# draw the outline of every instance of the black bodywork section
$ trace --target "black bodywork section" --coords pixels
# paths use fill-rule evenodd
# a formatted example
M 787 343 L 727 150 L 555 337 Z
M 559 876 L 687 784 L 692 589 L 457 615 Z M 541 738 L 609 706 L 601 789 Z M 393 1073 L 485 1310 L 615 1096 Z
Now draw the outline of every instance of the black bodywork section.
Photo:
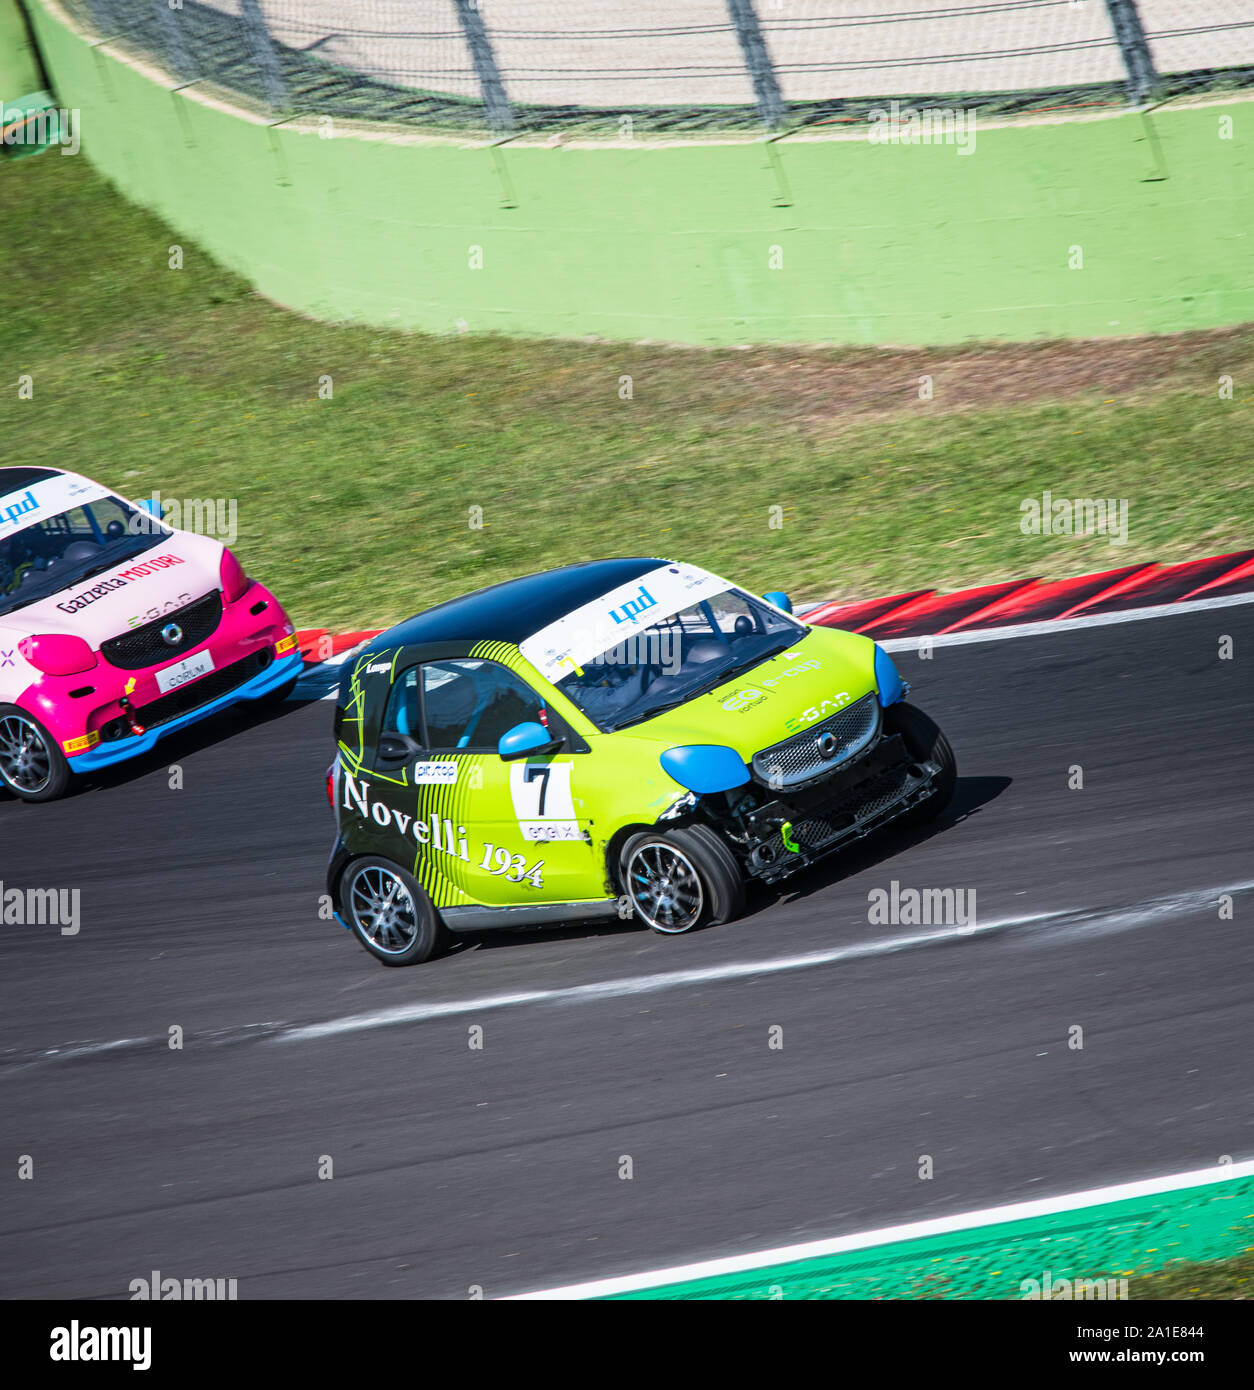
M 518 644 L 542 628 L 621 585 L 630 582 L 669 562 L 655 558 L 631 558 L 598 561 L 568 566 L 504 582 L 440 604 L 399 623 L 372 640 L 366 652 L 426 644 L 459 642 L 468 645 L 487 640 Z

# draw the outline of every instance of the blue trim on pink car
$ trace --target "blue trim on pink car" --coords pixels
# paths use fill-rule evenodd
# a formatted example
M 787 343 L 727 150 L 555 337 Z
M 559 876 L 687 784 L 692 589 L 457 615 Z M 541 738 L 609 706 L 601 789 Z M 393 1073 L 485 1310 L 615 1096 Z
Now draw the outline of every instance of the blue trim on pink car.
M 116 764 L 150 751 L 161 738 L 202 720 L 241 701 L 258 698 L 279 687 L 299 673 L 303 660 L 298 649 L 279 659 L 247 682 L 210 703 L 137 736 L 100 745 L 68 759 L 71 771 L 78 773 L 91 771 Z

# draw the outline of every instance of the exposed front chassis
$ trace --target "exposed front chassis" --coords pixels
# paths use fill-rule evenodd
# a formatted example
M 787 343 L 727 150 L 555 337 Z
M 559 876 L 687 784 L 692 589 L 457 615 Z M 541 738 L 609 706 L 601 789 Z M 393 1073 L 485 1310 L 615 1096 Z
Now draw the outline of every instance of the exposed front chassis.
M 701 807 L 738 857 L 746 878 L 766 883 L 777 882 L 886 825 L 928 796 L 941 769 L 937 762 L 913 760 L 899 735 L 881 735 L 872 747 L 836 770 L 803 786 L 776 792 L 755 777 L 750 786 L 716 796 L 701 798 Z

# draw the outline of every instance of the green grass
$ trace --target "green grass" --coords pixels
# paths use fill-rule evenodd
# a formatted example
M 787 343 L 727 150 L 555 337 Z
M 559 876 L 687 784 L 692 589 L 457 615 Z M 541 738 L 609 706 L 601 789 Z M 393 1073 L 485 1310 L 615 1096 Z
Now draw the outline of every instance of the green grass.
M 1189 558 L 1254 545 L 1254 491 L 1250 488 L 1254 331 L 1105 345 L 1079 356 L 1064 346 L 894 352 L 781 349 L 741 351 L 408 335 L 313 323 L 268 304 L 184 237 L 120 198 L 79 159 L 54 154 L 2 162 L 0 459 L 80 469 L 131 496 L 238 499 L 241 558 L 284 599 L 299 624 L 346 628 L 384 624 L 456 593 L 539 568 L 600 556 L 649 553 L 687 558 L 760 590 L 784 587 L 800 600 L 861 596 L 1030 575 L 1061 576 L 1145 561 Z M 1130 542 L 1114 547 L 1103 537 L 1024 537 L 1019 502 L 1046 489 L 1058 497 L 1128 498 Z M 917 400 L 920 374 L 935 375 L 936 400 Z M 18 399 L 18 374 L 34 376 L 34 399 Z M 1218 399 L 1219 374 L 1235 378 L 1234 400 Z M 167 268 L 171 244 L 183 245 L 184 269 Z M 318 398 L 321 377 L 333 378 L 333 399 Z M 633 400 L 619 399 L 623 376 L 632 377 Z M 471 507 L 482 508 L 483 528 L 470 527 Z
M 1176 1262 L 1161 1270 L 1148 1273 L 1139 1273 L 1128 1281 L 1130 1300 L 1247 1300 L 1254 1289 L 1254 1250 L 1248 1250 L 1230 1259 L 1195 1263 Z

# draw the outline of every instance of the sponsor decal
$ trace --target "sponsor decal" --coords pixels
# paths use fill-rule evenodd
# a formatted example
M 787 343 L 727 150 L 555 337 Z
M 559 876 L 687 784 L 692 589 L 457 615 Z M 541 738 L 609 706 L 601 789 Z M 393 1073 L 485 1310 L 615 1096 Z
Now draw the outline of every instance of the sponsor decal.
M 840 692 L 839 694 L 805 710 L 800 714 L 786 721 L 785 728 L 788 732 L 796 731 L 806 725 L 827 717 L 849 704 L 852 698 L 848 692 Z
M 154 607 L 143 614 L 130 616 L 127 620 L 127 627 L 135 628 L 156 620 L 165 614 L 176 610 L 192 602 L 191 594 L 184 593 L 158 607 Z
M 14 655 L 16 649 L 0 649 L 0 668 L 6 667 L 15 666 Z
M 456 761 L 437 761 L 419 762 L 413 765 L 413 781 L 415 785 L 451 785 L 456 783 L 458 775 L 458 765 Z
M 767 693 L 755 687 L 744 687 L 722 701 L 722 708 L 729 712 L 741 712 L 752 708 L 767 698 Z
M 12 525 L 17 527 L 21 517 L 27 513 L 39 510 L 39 504 L 35 497 L 33 489 L 29 489 L 24 495 L 15 500 L 5 499 L 4 503 L 0 503 L 0 526 Z
M 500 847 L 488 841 L 484 846 L 484 853 L 479 868 L 484 871 L 496 875 L 505 877 L 508 881 L 516 883 L 529 882 L 535 887 L 544 887 L 541 872 L 545 861 L 537 861 L 531 868 L 526 867 L 526 857 L 521 854 L 512 854 L 508 848 Z
M 388 661 L 374 663 L 366 667 L 366 674 L 378 674 L 391 671 L 392 663 Z
M 783 668 L 772 677 L 764 677 L 760 683 L 766 686 L 774 687 L 784 680 L 790 679 L 806 671 L 821 669 L 821 662 L 817 659 L 808 659 L 799 665 Z M 791 659 L 795 659 L 798 653 L 783 653 Z
M 618 607 L 610 610 L 609 615 L 615 624 L 627 623 L 638 624 L 640 614 L 646 610 L 656 606 L 657 601 L 642 584 L 636 594 L 626 600 Z
M 37 514 L 56 514 L 71 507 L 112 495 L 104 488 L 71 475 L 59 475 L 38 483 L 23 493 L 12 493 L 0 498 L 0 528 L 11 526 L 21 530 L 30 524 Z
M 419 845 L 467 863 L 471 862 L 465 825 L 456 825 L 448 818 L 442 819 L 435 813 L 422 820 L 379 801 L 371 802 L 369 782 L 359 782 L 345 772 L 343 807 L 383 828 L 394 828 L 403 835 L 411 835 Z M 543 887 L 542 871 L 544 864 L 543 859 L 528 867 L 525 856 L 486 841 L 478 868 L 488 873 L 503 876 L 515 883 L 527 882 L 538 888 Z
M 297 647 L 297 638 L 295 634 L 291 634 L 277 641 L 275 650 L 277 655 L 284 655 Z
M 83 609 L 107 594 L 154 573 L 158 573 L 170 567 L 186 563 L 182 557 L 172 554 L 164 554 L 122 570 L 118 574 L 56 605 L 64 612 L 72 614 Z
M 645 612 L 650 623 L 661 622 L 699 601 L 733 589 L 734 585 L 695 566 L 665 565 L 616 588 L 550 624 L 519 643 L 520 653 L 547 678 L 557 682 L 569 671 L 591 664 L 594 658 L 622 642 L 624 626 L 630 631 Z
M 88 750 L 100 742 L 100 736 L 98 732 L 92 731 L 84 735 L 67 741 L 63 741 L 62 746 L 64 752 L 69 755 Z
M 548 821 L 526 822 L 519 821 L 519 825 L 524 841 L 532 842 L 585 841 L 589 838 L 576 821 Z
M 206 650 L 156 672 L 156 682 L 159 689 L 164 695 L 216 669 L 211 653 Z

